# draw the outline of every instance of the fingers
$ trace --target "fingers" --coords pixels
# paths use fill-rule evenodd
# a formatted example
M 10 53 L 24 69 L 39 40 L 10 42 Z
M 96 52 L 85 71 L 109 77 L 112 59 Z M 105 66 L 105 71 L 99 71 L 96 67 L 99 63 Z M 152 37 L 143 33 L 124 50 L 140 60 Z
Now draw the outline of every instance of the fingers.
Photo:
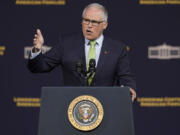
M 132 101 L 133 103 L 136 98 L 136 93 L 134 89 L 130 88 L 129 88 L 131 95 L 131 96 Z M 124 87 L 124 85 L 122 85 L 119 87 Z
M 134 102 L 134 101 L 136 98 L 136 93 L 134 89 L 130 88 L 130 90 L 132 102 Z
M 38 41 L 38 37 L 36 33 L 34 36 L 33 43 L 33 45 L 36 46 Z
M 42 34 L 40 30 L 41 29 L 37 29 L 37 34 L 38 36 L 42 36 Z
M 42 34 L 40 30 L 41 29 L 37 29 L 37 32 L 34 36 L 34 40 L 36 41 L 41 39 L 42 38 Z
M 44 39 L 42 34 L 40 30 L 41 29 L 37 29 L 37 31 L 35 32 L 37 32 L 34 36 L 33 42 L 34 48 L 38 49 L 42 49 L 41 48 L 44 43 Z

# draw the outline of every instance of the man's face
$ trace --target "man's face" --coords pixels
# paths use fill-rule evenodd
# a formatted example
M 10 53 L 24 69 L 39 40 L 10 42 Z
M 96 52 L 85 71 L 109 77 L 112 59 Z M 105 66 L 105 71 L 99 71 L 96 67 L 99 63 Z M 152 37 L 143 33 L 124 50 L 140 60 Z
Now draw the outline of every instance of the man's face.
M 85 38 L 89 40 L 93 40 L 97 39 L 103 32 L 105 28 L 106 30 L 107 24 L 107 22 L 104 22 L 103 19 L 102 10 L 94 7 L 90 7 L 92 8 L 88 8 L 85 12 L 83 16 L 82 23 L 82 31 Z

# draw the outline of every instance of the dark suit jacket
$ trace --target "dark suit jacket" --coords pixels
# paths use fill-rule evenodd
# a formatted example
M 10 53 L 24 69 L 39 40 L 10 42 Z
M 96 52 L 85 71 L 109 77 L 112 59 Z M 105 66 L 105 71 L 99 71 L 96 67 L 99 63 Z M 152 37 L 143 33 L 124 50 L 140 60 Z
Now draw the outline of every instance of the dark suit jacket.
M 83 60 L 85 64 L 85 48 L 84 37 L 80 35 L 77 36 L 74 36 L 68 37 L 63 40 L 55 47 L 45 54 L 41 54 L 28 62 L 28 67 L 30 71 L 35 73 L 40 72 L 46 72 L 50 71 L 55 67 L 60 64 L 62 66 L 64 81 L 64 85 L 67 86 L 80 86 L 81 83 L 76 72 L 76 64 L 79 60 Z M 107 37 L 104 37 L 103 45 L 102 46 L 100 55 L 95 75 L 92 82 L 92 86 L 111 86 L 116 85 L 120 86 L 121 85 L 128 86 L 134 89 L 136 89 L 136 85 L 132 75 L 131 76 L 130 68 L 130 64 L 128 58 L 128 56 L 125 45 L 117 41 L 115 41 Z

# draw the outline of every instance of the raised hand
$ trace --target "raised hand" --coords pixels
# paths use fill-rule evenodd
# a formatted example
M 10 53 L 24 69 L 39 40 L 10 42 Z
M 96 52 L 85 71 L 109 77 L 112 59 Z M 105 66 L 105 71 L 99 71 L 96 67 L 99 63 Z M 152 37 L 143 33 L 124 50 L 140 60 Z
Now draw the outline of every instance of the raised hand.
M 33 44 L 34 48 L 33 49 L 33 53 L 38 52 L 42 47 L 44 43 L 44 39 L 42 34 L 40 30 L 41 29 L 37 29 L 37 33 L 34 35 Z

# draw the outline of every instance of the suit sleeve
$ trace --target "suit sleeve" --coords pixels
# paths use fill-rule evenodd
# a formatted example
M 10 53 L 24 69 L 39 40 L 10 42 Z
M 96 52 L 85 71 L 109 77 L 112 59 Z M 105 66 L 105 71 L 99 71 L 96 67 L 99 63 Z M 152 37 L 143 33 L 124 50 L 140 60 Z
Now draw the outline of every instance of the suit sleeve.
M 60 42 L 57 46 L 53 47 L 50 51 L 44 54 L 40 53 L 38 56 L 33 59 L 29 59 L 28 64 L 28 68 L 31 72 L 36 73 L 48 72 L 55 68 L 57 66 L 62 63 L 62 57 L 63 53 L 62 55 L 63 49 L 62 44 L 64 43 Z
M 118 60 L 117 73 L 118 81 L 118 85 L 120 85 L 121 87 L 121 85 L 130 87 L 134 89 L 136 89 L 136 84 L 134 75 L 132 75 L 130 67 L 130 62 L 128 57 L 128 53 L 125 45 L 124 44 L 121 50 L 120 56 Z

